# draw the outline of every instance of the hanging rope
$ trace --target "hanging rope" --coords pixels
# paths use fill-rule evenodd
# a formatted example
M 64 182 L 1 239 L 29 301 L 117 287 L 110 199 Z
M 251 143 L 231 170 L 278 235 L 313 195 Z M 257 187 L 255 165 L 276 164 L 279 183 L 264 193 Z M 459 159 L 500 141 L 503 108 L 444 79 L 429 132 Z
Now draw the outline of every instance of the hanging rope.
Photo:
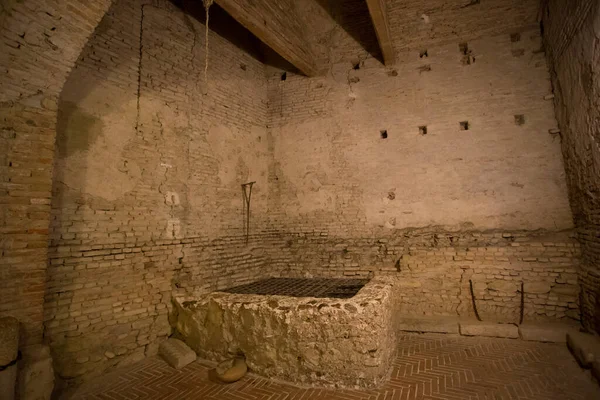
M 206 18 L 205 25 L 205 60 L 204 77 L 205 87 L 204 94 L 208 94 L 208 67 L 209 45 L 209 9 L 212 4 L 214 0 L 203 0 L 205 11 Z

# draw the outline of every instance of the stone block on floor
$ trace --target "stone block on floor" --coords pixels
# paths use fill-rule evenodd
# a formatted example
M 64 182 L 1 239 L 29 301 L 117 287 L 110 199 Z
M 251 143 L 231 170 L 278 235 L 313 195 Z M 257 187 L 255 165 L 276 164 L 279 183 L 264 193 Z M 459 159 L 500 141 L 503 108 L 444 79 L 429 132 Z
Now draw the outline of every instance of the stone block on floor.
M 567 333 L 571 331 L 577 331 L 577 327 L 575 326 L 563 324 L 525 324 L 519 326 L 519 334 L 523 340 L 545 342 L 566 343 Z
M 54 372 L 51 355 L 48 346 L 38 345 L 31 345 L 23 349 L 23 356 L 19 373 L 19 386 L 20 400 L 50 400 L 54 389 Z
M 493 322 L 467 321 L 462 321 L 458 324 L 460 325 L 460 334 L 464 336 L 480 336 L 489 337 L 512 338 L 518 338 L 519 335 L 517 326 L 512 324 L 504 324 Z
M 197 357 L 196 353 L 181 340 L 171 338 L 164 341 L 160 344 L 158 352 L 161 357 L 171 366 L 176 369 L 182 368 L 195 361 Z
M 447 333 L 458 334 L 459 332 L 458 322 L 457 318 L 451 317 L 428 317 L 406 316 L 400 316 L 396 326 L 399 331 L 414 332 L 441 333 Z
M 567 335 L 567 345 L 570 350 L 580 365 L 585 368 L 591 368 L 593 363 L 597 360 L 600 360 L 600 338 L 591 334 L 579 332 L 569 332 Z

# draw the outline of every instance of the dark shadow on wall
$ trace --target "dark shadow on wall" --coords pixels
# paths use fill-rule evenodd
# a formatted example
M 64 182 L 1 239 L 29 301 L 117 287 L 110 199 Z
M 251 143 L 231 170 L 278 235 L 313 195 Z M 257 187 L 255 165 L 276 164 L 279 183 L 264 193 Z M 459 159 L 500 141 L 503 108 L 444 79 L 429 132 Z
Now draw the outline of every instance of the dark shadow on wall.
M 316 0 L 327 12 L 334 20 L 338 24 L 372 56 L 383 63 L 383 59 L 369 11 L 365 0 Z
M 209 7 L 209 29 L 225 39 L 260 62 L 290 72 L 297 72 L 296 68 L 286 60 L 261 41 L 225 11 L 225 10 L 215 3 Z M 204 25 L 206 21 L 206 16 L 204 7 L 202 1 L 196 0 L 172 0 L 172 3 L 189 15 Z

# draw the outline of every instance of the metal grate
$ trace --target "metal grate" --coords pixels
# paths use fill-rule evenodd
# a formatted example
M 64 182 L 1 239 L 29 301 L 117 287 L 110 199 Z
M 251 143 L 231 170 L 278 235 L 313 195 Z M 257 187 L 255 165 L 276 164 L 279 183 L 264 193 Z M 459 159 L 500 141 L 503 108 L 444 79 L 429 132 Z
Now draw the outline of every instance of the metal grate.
M 276 295 L 298 297 L 339 298 L 352 298 L 370 279 L 348 279 L 326 278 L 270 278 L 255 282 L 223 290 L 223 292 L 239 294 Z

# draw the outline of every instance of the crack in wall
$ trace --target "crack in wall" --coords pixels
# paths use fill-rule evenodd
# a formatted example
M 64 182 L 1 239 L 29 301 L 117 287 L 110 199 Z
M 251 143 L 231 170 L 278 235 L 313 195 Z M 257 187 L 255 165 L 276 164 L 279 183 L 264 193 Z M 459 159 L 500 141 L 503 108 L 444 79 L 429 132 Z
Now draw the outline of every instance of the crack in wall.
M 138 70 L 137 89 L 136 118 L 135 131 L 139 136 L 140 112 L 140 107 L 141 87 L 142 73 L 141 75 L 142 67 L 143 41 L 143 32 L 145 13 L 145 8 L 148 4 L 143 4 L 141 7 L 140 28 L 139 35 L 139 51 Z

